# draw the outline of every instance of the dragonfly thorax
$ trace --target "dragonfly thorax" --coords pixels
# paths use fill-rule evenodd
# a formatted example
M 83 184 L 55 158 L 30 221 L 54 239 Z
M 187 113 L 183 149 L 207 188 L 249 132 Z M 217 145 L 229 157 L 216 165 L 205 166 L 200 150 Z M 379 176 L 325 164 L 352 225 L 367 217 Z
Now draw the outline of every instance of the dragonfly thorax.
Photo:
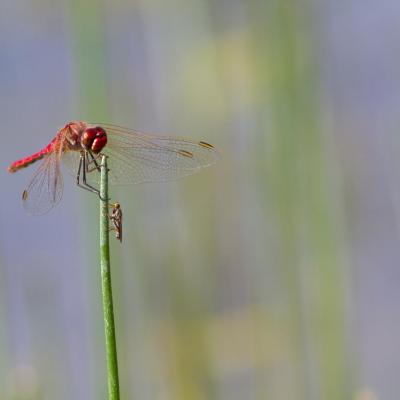
M 81 141 L 81 137 L 87 126 L 86 122 L 74 121 L 70 122 L 64 127 L 63 132 L 65 132 L 65 138 L 68 150 L 73 150 L 80 151 L 82 148 Z

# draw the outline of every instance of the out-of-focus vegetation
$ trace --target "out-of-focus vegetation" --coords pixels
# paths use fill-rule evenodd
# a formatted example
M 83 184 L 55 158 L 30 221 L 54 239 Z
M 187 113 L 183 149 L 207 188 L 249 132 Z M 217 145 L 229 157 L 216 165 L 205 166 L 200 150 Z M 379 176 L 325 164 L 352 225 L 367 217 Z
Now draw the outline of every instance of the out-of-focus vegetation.
M 0 7 L 4 67 L 1 76 L 2 159 L 9 161 L 46 145 L 61 124 L 73 119 L 114 123 L 146 131 L 203 139 L 214 144 L 223 155 L 220 163 L 184 181 L 114 189 L 113 195 L 124 207 L 124 244 L 113 243 L 112 264 L 122 399 L 243 400 L 259 399 L 302 400 L 374 399 L 376 392 L 386 399 L 394 399 L 400 388 L 396 379 L 399 353 L 394 340 L 400 328 L 396 312 L 399 272 L 391 265 L 398 265 L 398 168 L 394 89 L 389 84 L 393 71 L 380 64 L 391 59 L 382 49 L 382 41 L 390 40 L 389 26 L 398 36 L 400 29 L 390 18 L 392 12 L 370 5 L 294 0 L 211 1 L 207 0 L 98 1 L 34 2 L 5 0 Z M 16 200 L 32 169 L 5 181 L 0 234 L 0 399 L 105 399 L 106 383 L 97 246 L 97 200 L 89 194 L 78 192 L 66 175 L 65 197 L 57 210 L 40 219 L 25 217 Z

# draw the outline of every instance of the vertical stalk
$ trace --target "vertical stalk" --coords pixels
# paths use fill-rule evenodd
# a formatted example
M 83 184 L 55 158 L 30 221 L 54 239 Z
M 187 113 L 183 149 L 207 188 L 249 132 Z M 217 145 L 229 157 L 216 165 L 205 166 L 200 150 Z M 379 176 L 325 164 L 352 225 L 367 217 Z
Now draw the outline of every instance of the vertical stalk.
M 103 155 L 101 165 L 100 198 L 100 251 L 103 309 L 105 333 L 106 347 L 107 366 L 108 384 L 109 400 L 119 400 L 119 389 L 118 368 L 114 318 L 112 294 L 110 263 L 109 238 L 109 220 L 108 187 L 108 176 L 107 157 Z

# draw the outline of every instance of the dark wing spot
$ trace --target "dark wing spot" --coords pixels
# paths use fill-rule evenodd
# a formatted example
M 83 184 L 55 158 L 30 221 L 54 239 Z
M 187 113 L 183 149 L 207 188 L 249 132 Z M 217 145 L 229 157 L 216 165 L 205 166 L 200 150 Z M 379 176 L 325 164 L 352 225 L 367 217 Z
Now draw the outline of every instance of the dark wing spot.
M 178 153 L 179 154 L 185 157 L 192 158 L 193 158 L 194 155 L 190 152 L 185 150 L 179 150 Z
M 209 149 L 213 149 L 214 147 L 214 146 L 208 143 L 202 141 L 201 140 L 198 144 L 203 147 Z

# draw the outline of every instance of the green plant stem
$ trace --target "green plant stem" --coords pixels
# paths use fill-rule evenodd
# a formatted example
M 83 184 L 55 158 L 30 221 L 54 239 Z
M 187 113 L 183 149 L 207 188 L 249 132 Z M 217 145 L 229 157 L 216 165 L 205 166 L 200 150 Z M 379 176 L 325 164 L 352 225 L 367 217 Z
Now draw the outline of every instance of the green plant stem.
M 100 198 L 100 249 L 101 271 L 104 323 L 105 331 L 107 366 L 108 384 L 109 400 L 120 400 L 119 390 L 118 367 L 113 306 L 111 278 L 110 263 L 109 236 L 109 214 L 108 191 L 108 176 L 107 157 L 103 155 L 101 165 Z

